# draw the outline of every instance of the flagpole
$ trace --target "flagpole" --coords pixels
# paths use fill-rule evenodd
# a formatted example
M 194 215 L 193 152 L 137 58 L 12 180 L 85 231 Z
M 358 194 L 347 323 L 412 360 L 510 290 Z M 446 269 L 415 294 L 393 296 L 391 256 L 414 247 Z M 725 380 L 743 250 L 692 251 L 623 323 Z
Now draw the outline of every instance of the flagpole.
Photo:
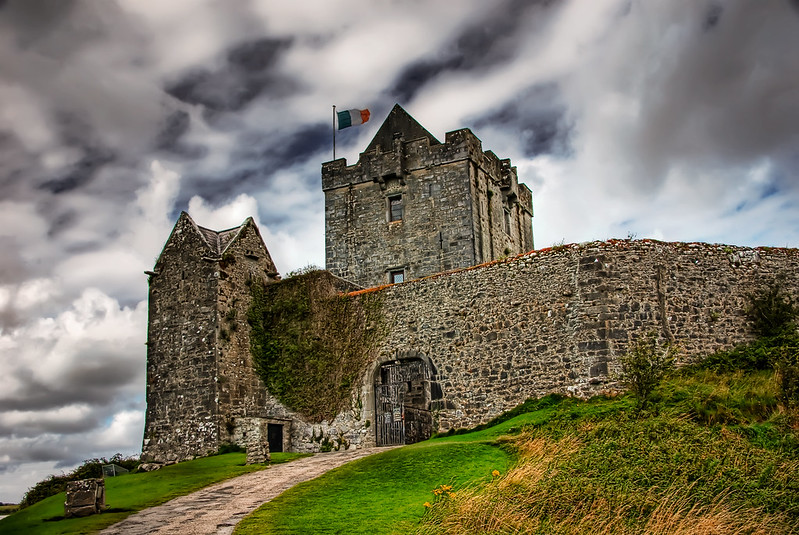
M 332 106 L 333 110 L 333 120 L 332 124 L 333 128 L 333 160 L 337 159 L 336 158 L 336 127 L 335 123 L 336 119 L 336 106 L 334 105 Z

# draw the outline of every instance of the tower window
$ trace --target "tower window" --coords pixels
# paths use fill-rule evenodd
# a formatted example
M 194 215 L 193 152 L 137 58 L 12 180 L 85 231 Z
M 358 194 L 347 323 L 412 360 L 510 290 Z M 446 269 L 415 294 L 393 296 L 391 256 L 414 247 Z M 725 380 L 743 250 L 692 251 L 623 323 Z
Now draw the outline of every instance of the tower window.
M 398 270 L 394 271 L 390 271 L 389 278 L 391 284 L 398 284 L 404 282 L 404 270 Z
M 505 232 L 509 235 L 511 234 L 511 216 L 510 212 L 507 208 L 503 210 L 505 211 L 504 212 Z
M 395 195 L 388 197 L 389 209 L 389 221 L 399 221 L 403 219 L 403 214 L 402 195 Z

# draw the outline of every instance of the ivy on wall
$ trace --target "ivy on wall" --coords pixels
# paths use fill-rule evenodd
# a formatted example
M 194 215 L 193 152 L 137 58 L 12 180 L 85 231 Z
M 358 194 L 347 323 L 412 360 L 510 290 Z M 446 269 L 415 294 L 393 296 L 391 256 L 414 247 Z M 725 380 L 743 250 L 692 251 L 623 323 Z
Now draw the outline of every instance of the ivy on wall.
M 251 286 L 252 302 L 248 315 L 252 356 L 257 372 L 270 392 L 289 408 L 296 411 L 311 422 L 329 421 L 337 414 L 350 407 L 354 398 L 353 391 L 370 362 L 375 358 L 378 347 L 386 333 L 380 297 L 373 294 L 352 297 L 339 293 L 335 283 L 336 279 L 326 272 L 316 271 L 266 285 L 255 283 Z

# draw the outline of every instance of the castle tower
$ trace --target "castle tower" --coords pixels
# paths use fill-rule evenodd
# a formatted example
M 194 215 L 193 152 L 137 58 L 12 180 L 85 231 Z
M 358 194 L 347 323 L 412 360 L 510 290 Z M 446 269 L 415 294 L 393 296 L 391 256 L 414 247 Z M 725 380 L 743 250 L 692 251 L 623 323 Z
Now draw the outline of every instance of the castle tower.
M 254 282 L 266 282 L 278 279 L 275 266 L 252 218 L 248 218 L 241 226 L 218 232 L 199 226 L 183 211 L 149 275 L 149 315 L 147 349 L 147 405 L 142 460 L 161 462 L 177 461 L 216 452 L 221 444 L 245 442 L 251 438 L 241 436 L 245 431 L 243 426 L 251 416 L 255 427 L 261 425 L 268 394 L 255 371 L 249 351 L 249 329 L 246 316 L 251 301 L 249 286 Z
M 356 163 L 349 166 L 343 158 L 322 165 L 322 186 L 325 194 L 326 266 L 333 274 L 364 287 L 400 282 L 448 270 L 470 266 L 533 249 L 532 220 L 532 194 L 526 186 L 518 183 L 517 172 L 508 159 L 501 160 L 491 151 L 483 151 L 480 141 L 468 128 L 449 132 L 442 144 L 401 107 L 396 104 Z

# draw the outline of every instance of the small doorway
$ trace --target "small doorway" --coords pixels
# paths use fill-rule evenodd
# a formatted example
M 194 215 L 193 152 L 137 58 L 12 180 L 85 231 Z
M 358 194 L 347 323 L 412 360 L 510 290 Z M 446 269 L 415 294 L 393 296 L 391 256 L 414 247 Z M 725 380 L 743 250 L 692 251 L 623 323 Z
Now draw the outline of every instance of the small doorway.
M 270 453 L 279 452 L 283 452 L 283 425 L 279 424 L 267 423 L 267 437 Z

